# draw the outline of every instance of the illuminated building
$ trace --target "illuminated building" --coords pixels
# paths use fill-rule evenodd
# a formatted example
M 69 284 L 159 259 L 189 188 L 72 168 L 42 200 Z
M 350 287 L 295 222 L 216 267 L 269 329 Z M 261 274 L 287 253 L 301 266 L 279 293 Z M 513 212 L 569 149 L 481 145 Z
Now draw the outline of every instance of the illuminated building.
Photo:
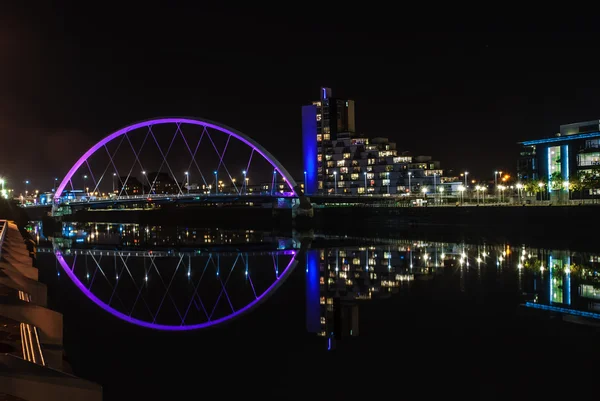
M 442 172 L 439 161 L 435 161 L 429 156 L 412 156 L 405 152 L 398 152 L 395 143 L 386 138 L 369 138 L 356 132 L 354 118 L 354 101 L 331 98 L 331 88 L 321 88 L 321 99 L 302 108 L 302 121 L 304 170 L 307 194 L 343 194 L 352 195 L 375 194 L 386 195 L 419 193 L 424 189 L 433 194 L 434 187 L 441 182 Z
M 560 130 L 555 136 L 520 142 L 521 148 L 517 166 L 518 170 L 518 178 L 523 180 L 528 179 L 539 180 L 545 183 L 550 182 L 549 189 L 558 190 L 562 189 L 563 182 L 571 180 L 582 173 L 590 173 L 597 174 L 597 169 L 600 165 L 600 120 L 583 122 L 561 125 Z

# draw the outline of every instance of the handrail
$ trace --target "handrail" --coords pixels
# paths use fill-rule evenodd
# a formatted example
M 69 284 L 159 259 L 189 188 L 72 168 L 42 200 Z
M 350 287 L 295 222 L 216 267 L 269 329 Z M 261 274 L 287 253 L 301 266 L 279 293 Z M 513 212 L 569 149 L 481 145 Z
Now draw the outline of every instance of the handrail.
M 0 258 L 2 254 L 2 246 L 6 235 L 8 224 L 8 220 L 0 220 L 0 224 L 2 224 L 2 228 L 0 230 Z

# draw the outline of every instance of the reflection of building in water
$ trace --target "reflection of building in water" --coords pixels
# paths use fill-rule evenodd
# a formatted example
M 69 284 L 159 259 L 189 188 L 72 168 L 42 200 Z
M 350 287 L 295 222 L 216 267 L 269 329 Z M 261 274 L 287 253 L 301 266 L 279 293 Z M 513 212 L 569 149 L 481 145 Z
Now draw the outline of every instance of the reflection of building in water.
M 534 272 L 533 290 L 535 294 L 535 303 L 544 305 L 570 308 L 579 311 L 591 311 L 600 312 L 600 261 L 599 256 L 582 253 L 566 251 L 557 251 L 539 250 L 538 254 L 537 263 L 530 265 L 537 267 Z
M 592 317 L 600 318 L 600 256 L 568 251 L 512 247 L 506 244 L 494 245 L 471 245 L 456 243 L 418 242 L 406 240 L 390 241 L 391 245 L 383 245 L 364 247 L 329 248 L 309 251 L 307 258 L 307 330 L 327 338 L 329 347 L 335 347 L 336 341 L 359 334 L 359 303 L 378 298 L 389 297 L 407 287 L 413 280 L 428 279 L 435 280 L 437 275 L 455 276 L 456 280 L 445 281 L 445 285 L 455 285 L 460 292 L 472 293 L 474 286 L 483 286 L 482 276 L 495 276 L 494 282 L 502 282 L 503 291 L 513 291 L 527 296 L 526 306 L 532 304 L 552 308 L 566 308 L 574 314 L 595 312 Z
M 375 298 L 388 297 L 399 290 L 402 284 L 414 279 L 415 272 L 428 274 L 430 261 L 426 258 L 427 254 L 423 253 L 413 257 L 411 247 L 403 245 L 387 246 L 329 248 L 309 251 L 307 258 L 307 327 L 309 331 L 332 340 L 340 340 L 348 336 L 357 336 L 359 332 L 359 313 L 358 302 Z M 414 258 L 421 262 L 415 264 Z

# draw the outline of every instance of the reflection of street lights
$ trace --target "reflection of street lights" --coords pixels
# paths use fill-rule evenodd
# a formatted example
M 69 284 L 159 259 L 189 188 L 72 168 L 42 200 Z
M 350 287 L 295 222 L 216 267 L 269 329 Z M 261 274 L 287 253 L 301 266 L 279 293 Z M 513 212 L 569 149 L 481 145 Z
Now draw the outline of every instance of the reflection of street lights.
M 187 192 L 189 195 L 190 190 L 189 177 L 189 172 L 185 171 L 187 172 L 184 173 L 186 177 L 186 182 Z
M 337 194 L 337 171 L 335 171 L 333 172 L 334 178 L 334 194 L 338 195 Z

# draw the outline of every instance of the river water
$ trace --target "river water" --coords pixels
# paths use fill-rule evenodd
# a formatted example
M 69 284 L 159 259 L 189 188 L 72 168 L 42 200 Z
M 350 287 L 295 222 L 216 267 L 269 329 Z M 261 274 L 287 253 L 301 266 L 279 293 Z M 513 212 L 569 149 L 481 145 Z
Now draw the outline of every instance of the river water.
M 270 399 L 356 399 L 368 397 L 422 398 L 447 397 L 532 399 L 547 395 L 586 393 L 600 354 L 600 246 L 594 249 L 550 248 L 519 243 L 450 242 L 430 241 L 424 238 L 351 237 L 231 230 L 113 224 L 72 224 L 63 226 L 63 232 L 46 238 L 40 223 L 32 222 L 28 228 L 38 243 L 37 263 L 42 281 L 48 284 L 50 307 L 64 314 L 65 358 L 75 374 L 103 385 L 105 400 L 260 397 Z

